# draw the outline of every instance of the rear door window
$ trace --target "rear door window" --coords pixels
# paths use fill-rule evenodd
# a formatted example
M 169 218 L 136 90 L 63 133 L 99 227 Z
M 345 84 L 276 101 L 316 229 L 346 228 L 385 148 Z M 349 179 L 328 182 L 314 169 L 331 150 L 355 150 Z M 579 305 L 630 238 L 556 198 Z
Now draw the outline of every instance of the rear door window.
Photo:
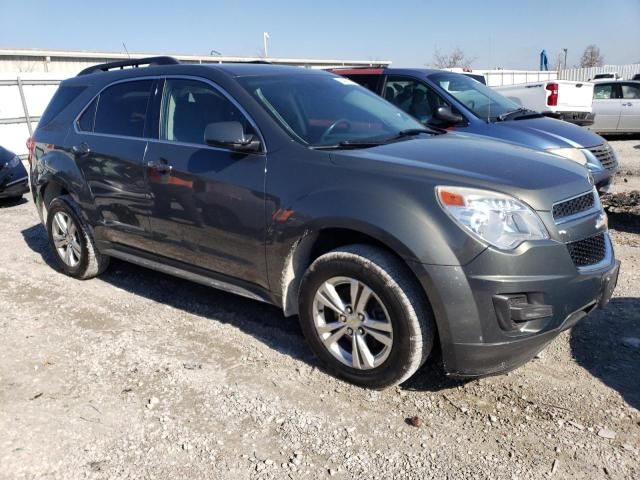
M 108 88 L 101 93 L 98 99 L 93 132 L 97 133 L 133 137 L 143 137 L 148 104 L 151 96 L 152 80 L 141 80 L 116 84 Z
M 344 75 L 353 81 L 375 93 L 378 93 L 378 86 L 381 79 L 383 75 L 359 74 L 352 75 Z

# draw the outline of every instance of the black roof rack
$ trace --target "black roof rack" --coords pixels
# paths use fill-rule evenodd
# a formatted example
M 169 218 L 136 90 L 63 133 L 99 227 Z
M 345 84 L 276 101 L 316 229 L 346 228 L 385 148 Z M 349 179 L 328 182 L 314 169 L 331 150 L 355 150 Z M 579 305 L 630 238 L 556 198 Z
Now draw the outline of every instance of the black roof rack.
M 117 69 L 124 69 L 124 67 L 129 67 L 138 68 L 144 65 L 148 66 L 167 65 L 175 65 L 181 63 L 173 57 L 167 56 L 157 56 L 155 57 L 150 57 L 138 59 L 131 59 L 100 64 L 89 67 L 78 73 L 78 76 L 85 75 L 100 71 L 107 71 Z

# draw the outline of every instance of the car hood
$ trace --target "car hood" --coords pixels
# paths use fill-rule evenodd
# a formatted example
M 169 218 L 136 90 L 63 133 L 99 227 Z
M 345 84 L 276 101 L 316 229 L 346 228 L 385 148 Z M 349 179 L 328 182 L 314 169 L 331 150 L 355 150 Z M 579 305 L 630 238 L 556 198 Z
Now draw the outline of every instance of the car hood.
M 572 147 L 579 148 L 591 147 L 602 144 L 605 140 L 598 135 L 586 129 L 561 120 L 546 117 L 506 121 L 487 124 L 483 133 L 494 138 L 539 149 L 560 148 Z
M 362 168 L 377 169 L 379 174 L 394 176 L 410 175 L 423 177 L 426 185 L 446 185 L 488 189 L 509 194 L 523 200 L 536 210 L 549 211 L 555 202 L 580 194 L 592 188 L 587 171 L 584 167 L 567 159 L 536 150 L 480 137 L 455 134 L 449 134 L 428 138 L 416 138 L 371 148 L 352 150 L 339 150 L 331 153 L 335 163 L 356 159 L 364 162 Z

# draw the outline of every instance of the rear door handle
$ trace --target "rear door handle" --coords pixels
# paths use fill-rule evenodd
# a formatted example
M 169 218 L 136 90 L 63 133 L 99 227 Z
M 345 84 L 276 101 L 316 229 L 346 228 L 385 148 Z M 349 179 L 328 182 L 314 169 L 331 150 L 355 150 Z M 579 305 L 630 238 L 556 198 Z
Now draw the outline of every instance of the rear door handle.
M 82 143 L 72 146 L 71 149 L 74 155 L 83 156 L 84 156 L 88 155 L 91 151 L 89 146 L 86 142 L 82 142 Z
M 164 174 L 165 175 L 171 173 L 172 169 L 172 166 L 168 164 L 166 160 L 162 159 L 158 162 L 152 161 L 147 162 L 147 167 L 155 171 L 160 174 Z

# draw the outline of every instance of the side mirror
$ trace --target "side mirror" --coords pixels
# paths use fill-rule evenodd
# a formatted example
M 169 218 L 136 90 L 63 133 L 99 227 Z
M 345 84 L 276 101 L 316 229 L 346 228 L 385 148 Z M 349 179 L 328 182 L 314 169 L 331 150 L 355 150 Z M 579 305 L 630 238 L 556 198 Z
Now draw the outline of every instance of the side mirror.
M 227 148 L 236 151 L 250 153 L 259 151 L 261 147 L 260 141 L 253 135 L 249 135 L 245 134 L 242 124 L 240 122 L 231 121 L 227 122 L 218 122 L 209 124 L 205 129 L 204 136 L 204 140 L 207 145 Z
M 464 119 L 461 115 L 453 113 L 451 109 L 445 106 L 441 106 L 436 109 L 430 122 L 431 123 L 437 126 L 450 126 L 455 125 L 464 121 Z

